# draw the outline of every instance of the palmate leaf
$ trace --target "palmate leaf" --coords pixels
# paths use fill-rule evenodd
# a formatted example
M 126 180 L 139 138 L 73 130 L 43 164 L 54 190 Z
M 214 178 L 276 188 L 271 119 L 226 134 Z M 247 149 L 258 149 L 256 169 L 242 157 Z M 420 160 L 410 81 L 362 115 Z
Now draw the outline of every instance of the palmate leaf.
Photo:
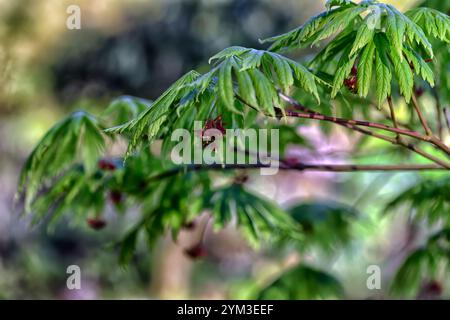
M 241 50 L 233 50 L 233 54 L 225 54 L 219 53 L 209 61 L 216 61 L 222 66 L 230 63 L 234 66 L 236 74 L 240 73 L 242 79 L 244 73 L 248 72 L 253 81 L 253 88 L 255 88 L 256 97 L 259 102 L 263 102 L 266 106 L 267 111 L 271 111 L 268 107 L 269 104 L 266 95 L 271 95 L 271 106 L 278 101 L 278 96 L 276 92 L 277 87 L 284 91 L 288 89 L 294 84 L 312 95 L 320 102 L 317 90 L 316 82 L 320 80 L 311 73 L 307 68 L 296 62 L 279 54 L 265 50 L 247 49 L 241 48 Z M 229 105 L 231 95 L 231 93 L 225 101 Z M 258 93 L 258 85 L 267 91 L 262 90 Z M 220 83 L 222 75 L 219 74 L 219 81 Z M 258 84 L 261 80 L 264 84 Z M 237 85 L 240 87 L 239 80 Z M 223 50 L 228 52 L 228 49 Z
M 177 103 L 179 104 L 181 100 L 186 94 L 187 90 L 185 86 L 186 85 L 191 83 L 201 76 L 200 74 L 194 71 L 190 71 L 169 87 L 154 103 L 141 113 L 134 119 L 122 125 L 107 129 L 106 133 L 131 133 L 131 137 L 126 155 L 127 158 L 136 148 L 145 134 L 150 142 L 152 141 L 157 137 L 160 132 L 161 127 L 170 111 L 176 112 L 175 107 Z
M 48 187 L 44 189 L 40 195 L 32 202 L 30 206 L 33 213 L 33 223 L 37 223 L 49 216 L 48 229 L 52 231 L 61 218 L 66 214 L 70 214 L 70 221 L 81 224 L 84 223 L 88 215 L 97 216 L 102 214 L 104 208 L 107 185 L 101 176 L 86 176 L 82 166 L 76 166 L 66 172 Z
M 82 161 L 86 174 L 92 174 L 105 144 L 103 134 L 96 119 L 91 115 L 82 111 L 74 113 L 58 123 L 48 131 L 35 148 L 28 158 L 22 170 L 18 186 L 17 197 L 24 196 L 25 202 L 25 211 L 29 213 L 31 204 L 40 186 L 50 179 L 55 177 L 64 170 L 68 168 L 78 160 Z
M 389 40 L 393 49 L 392 54 L 396 54 L 395 61 L 400 60 L 398 61 L 403 61 L 402 51 L 403 43 L 403 39 L 406 27 L 405 22 L 401 14 L 397 14 L 397 12 L 391 8 L 387 6 L 386 33 L 387 37 Z
M 392 63 L 393 61 L 394 71 L 400 88 L 400 92 L 404 97 L 406 102 L 409 103 L 411 97 L 414 84 L 414 76 L 410 66 L 406 59 L 399 59 L 394 53 L 392 46 L 389 52 Z
M 329 25 L 330 21 L 337 20 L 340 22 L 340 27 L 342 27 L 346 24 L 349 24 L 353 21 L 343 19 L 344 15 L 350 12 L 354 5 L 355 4 L 349 2 L 347 6 L 343 6 L 323 12 L 309 19 L 301 26 L 284 34 L 262 40 L 263 43 L 269 42 L 273 44 L 268 49 L 277 52 L 284 50 L 294 49 L 299 47 L 303 47 L 311 44 L 319 35 L 319 31 L 323 30 L 325 26 Z M 355 14 L 354 18 L 356 18 Z
M 391 85 L 392 73 L 390 64 L 388 60 L 388 54 L 386 51 L 390 48 L 387 45 L 387 39 L 382 35 L 377 35 L 375 38 L 375 44 L 376 48 L 375 53 L 375 61 L 376 85 L 376 92 L 377 96 L 378 106 L 380 106 L 391 93 Z
M 101 114 L 101 119 L 112 126 L 117 126 L 123 124 L 136 117 L 140 113 L 149 107 L 153 102 L 144 99 L 130 96 L 122 96 L 113 100 L 108 106 Z
M 323 250 L 328 251 L 332 251 L 349 243 L 352 235 L 351 228 L 352 224 L 358 218 L 358 214 L 354 209 L 342 204 L 331 202 L 311 202 L 299 204 L 293 207 L 288 210 L 289 213 L 296 222 L 300 224 L 305 235 L 305 239 L 302 243 L 302 250 L 309 246 L 318 247 Z
M 371 80 L 373 66 L 369 66 L 369 61 L 375 61 L 378 103 L 381 104 L 390 93 L 391 89 L 392 73 L 394 73 L 399 84 L 400 92 L 408 103 L 412 93 L 414 81 L 414 74 L 419 75 L 433 87 L 434 82 L 431 69 L 424 66 L 421 51 L 425 52 L 426 58 L 432 58 L 434 54 L 427 35 L 448 42 L 448 31 L 450 27 L 450 18 L 444 14 L 432 9 L 425 8 L 413 9 L 404 14 L 391 5 L 370 1 L 363 1 L 358 4 L 346 1 L 331 1 L 326 5 L 329 10 L 309 20 L 302 26 L 285 34 L 264 40 L 273 43 L 270 49 L 275 51 L 300 48 L 310 44 L 315 44 L 332 36 L 337 35 L 316 57 L 309 65 L 319 70 L 330 64 L 330 59 L 342 55 L 335 68 L 332 95 L 334 98 L 342 87 L 342 82 L 349 74 L 351 67 L 349 62 L 357 62 L 363 68 L 362 73 L 363 79 L 358 82 L 358 94 L 362 97 L 366 97 L 369 93 L 369 84 Z M 416 62 L 421 68 L 410 70 L 407 66 Z M 381 47 L 379 38 L 384 40 Z M 405 63 L 405 55 L 410 57 Z M 375 42 L 377 50 L 372 49 Z M 348 58 L 342 56 L 348 54 Z
M 204 194 L 204 200 L 203 207 L 211 210 L 215 228 L 220 229 L 230 223 L 236 223 L 236 224 L 250 244 L 256 247 L 261 243 L 261 240 L 267 240 L 278 237 L 287 237 L 291 239 L 300 239 L 300 229 L 289 216 L 273 203 L 264 198 L 246 190 L 242 185 L 233 184 Z
M 188 73 L 177 81 L 160 97 L 132 120 L 121 125 L 107 129 L 107 133 L 124 135 L 130 138 L 129 145 L 125 158 L 126 160 L 139 144 L 145 141 L 151 142 L 156 139 L 163 139 L 166 152 L 171 144 L 167 142 L 168 134 L 179 128 L 191 129 L 194 120 L 203 121 L 219 116 L 223 117 L 227 114 L 239 115 L 241 119 L 232 115 L 231 121 L 225 123 L 230 127 L 242 127 L 246 117 L 249 113 L 244 110 L 248 108 L 252 108 L 272 116 L 276 116 L 275 107 L 283 109 L 277 90 L 286 91 L 293 87 L 298 87 L 309 93 L 319 101 L 317 82 L 327 85 L 324 81 L 315 76 L 306 68 L 300 64 L 279 54 L 269 51 L 240 47 L 230 47 L 213 56 L 210 60 L 216 64 L 207 74 L 200 75 L 194 71 Z
M 426 180 L 420 181 L 403 192 L 386 205 L 385 211 L 388 212 L 400 206 L 408 206 L 414 214 L 415 219 L 420 222 L 425 221 L 431 226 L 441 221 L 446 225 L 450 227 L 450 217 L 448 214 L 450 211 L 450 199 L 449 195 L 450 185 L 450 178 L 445 177 L 435 180 Z
M 333 299 L 342 298 L 344 295 L 344 289 L 340 282 L 333 276 L 323 271 L 307 265 L 301 264 L 289 270 L 284 273 L 270 285 L 263 289 L 259 294 L 258 299 L 281 300 L 292 300 L 315 299 Z
M 190 222 L 206 209 L 210 211 L 215 230 L 221 229 L 227 225 L 234 223 L 241 230 L 244 237 L 252 245 L 256 247 L 260 245 L 261 241 L 281 237 L 296 240 L 301 238 L 300 229 L 290 217 L 272 202 L 248 191 L 241 185 L 234 184 L 213 189 L 208 174 L 204 172 L 181 172 L 164 180 L 152 182 L 147 179 L 147 187 L 139 192 L 130 190 L 130 196 L 135 197 L 142 203 L 142 219 L 126 234 L 121 243 L 120 258 L 121 263 L 126 264 L 132 257 L 136 244 L 136 240 L 139 233 L 144 233 L 151 247 L 164 232 L 169 231 L 175 240 L 182 226 Z M 132 163 L 136 156 L 129 158 Z M 128 184 L 129 180 L 124 179 L 124 183 Z
M 337 94 L 344 83 L 344 79 L 349 75 L 351 71 L 356 59 L 356 54 L 351 57 L 350 57 L 344 52 L 338 64 L 333 81 L 333 85 L 331 95 L 333 99 Z M 349 48 L 346 50 L 349 51 Z
M 361 49 L 367 45 L 367 44 L 372 43 L 373 36 L 375 31 L 373 27 L 370 26 L 368 22 L 371 18 L 375 16 L 374 12 L 373 14 L 370 14 L 365 18 L 366 22 L 359 28 L 356 34 L 351 51 L 350 51 L 349 55 L 352 56 Z
M 407 16 L 415 23 L 422 28 L 428 36 L 433 37 L 445 42 L 450 43 L 450 17 L 447 15 L 437 10 L 429 8 L 422 8 L 415 8 L 408 11 L 404 14 Z
M 412 252 L 405 260 L 397 271 L 390 287 L 391 293 L 395 295 L 410 298 L 416 297 L 423 281 L 437 280 L 443 276 L 448 277 L 449 272 L 448 263 L 450 263 L 450 229 L 444 228 L 429 237 L 425 244 Z
M 162 181 L 157 181 L 150 185 L 146 192 L 140 195 L 143 204 L 142 209 L 142 220 L 140 223 L 145 232 L 150 245 L 154 244 L 158 237 L 166 231 L 171 232 L 175 240 L 182 226 L 192 220 L 201 213 L 202 207 L 202 193 L 210 189 L 210 181 L 206 173 L 181 172 Z
M 416 74 L 421 76 L 423 80 L 428 82 L 433 88 L 434 84 L 434 76 L 433 72 L 429 66 L 423 59 L 420 55 L 419 55 L 409 47 L 405 46 L 403 50 L 403 54 L 405 55 L 408 62 L 409 62 L 410 66 L 412 65 L 414 70 Z
M 364 97 L 368 94 L 371 82 L 373 69 L 374 59 L 375 45 L 372 41 L 365 46 L 365 47 L 361 54 L 360 59 L 358 63 L 358 78 L 357 82 L 358 86 L 358 92 L 359 96 Z

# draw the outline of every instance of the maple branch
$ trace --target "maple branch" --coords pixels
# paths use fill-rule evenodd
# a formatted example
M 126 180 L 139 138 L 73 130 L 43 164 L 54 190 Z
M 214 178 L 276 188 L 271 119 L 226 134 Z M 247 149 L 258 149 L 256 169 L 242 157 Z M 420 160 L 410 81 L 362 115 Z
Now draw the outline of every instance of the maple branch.
M 407 164 L 385 165 L 380 165 L 370 164 L 366 165 L 344 164 L 321 164 L 299 163 L 288 163 L 291 161 L 280 160 L 278 169 L 286 171 L 305 171 L 328 172 L 345 172 L 368 171 L 411 171 L 434 170 L 446 170 L 437 164 Z M 205 171 L 236 170 L 245 170 L 252 169 L 271 168 L 271 166 L 267 164 L 258 163 L 256 164 L 196 164 L 184 165 L 173 168 L 166 171 L 149 177 L 145 180 L 148 183 L 170 177 L 182 172 Z
M 440 165 L 445 168 L 450 169 L 450 164 L 424 151 L 413 144 L 406 142 L 401 139 L 395 139 L 391 137 L 368 130 L 364 128 L 361 128 L 356 125 L 351 124 L 342 122 L 336 122 L 336 124 L 343 126 L 361 133 L 370 136 L 389 142 L 393 144 L 402 146 L 432 161 Z M 280 92 L 279 94 L 282 99 L 289 103 L 294 107 L 299 110 L 315 115 L 323 115 L 319 113 L 304 106 L 294 99 Z M 241 100 L 242 101 L 245 103 L 245 101 Z
M 440 98 L 438 93 L 436 89 L 436 87 L 432 88 L 432 90 L 435 99 L 436 117 L 437 125 L 438 136 L 442 141 L 443 137 L 443 127 L 441 110 L 442 110 Z
M 397 121 L 391 96 L 388 96 L 387 99 L 389 107 L 390 112 L 390 116 L 392 121 L 395 128 L 399 128 Z M 399 134 L 397 132 L 396 139 L 399 140 L 401 139 Z
M 415 93 L 413 93 L 411 97 L 412 103 L 418 116 L 421 123 L 426 132 L 427 136 L 432 137 L 433 135 L 433 134 L 423 114 L 420 109 L 417 99 L 417 97 Z
M 445 117 L 445 121 L 449 132 L 450 134 L 450 112 L 449 114 L 447 107 L 446 109 L 444 106 L 443 111 Z

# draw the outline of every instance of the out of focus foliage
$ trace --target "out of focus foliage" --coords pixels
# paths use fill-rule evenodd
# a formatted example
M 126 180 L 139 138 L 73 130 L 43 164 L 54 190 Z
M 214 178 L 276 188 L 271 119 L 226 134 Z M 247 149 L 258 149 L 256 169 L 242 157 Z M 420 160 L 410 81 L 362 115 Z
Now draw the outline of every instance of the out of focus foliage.
M 108 257 L 100 257 L 98 264 L 132 266 L 133 281 L 148 281 L 152 277 L 142 265 L 149 261 L 140 242 L 142 234 L 152 250 L 167 233 L 176 241 L 205 213 L 207 219 L 199 241 L 185 251 L 191 259 L 206 256 L 205 231 L 210 224 L 215 232 L 233 225 L 252 248 L 274 259 L 283 259 L 293 253 L 300 255 L 300 260 L 289 266 L 278 266 L 276 276 L 246 280 L 251 289 L 248 297 L 264 299 L 331 299 L 349 297 L 341 263 L 330 263 L 353 249 L 362 254 L 375 232 L 362 224 L 391 218 L 396 215 L 378 215 L 379 207 L 413 217 L 413 223 L 425 231 L 418 246 L 410 250 L 385 294 L 404 297 L 419 297 L 425 283 L 432 282 L 446 288 L 449 277 L 448 250 L 449 177 L 447 172 L 414 176 L 415 183 L 402 190 L 396 186 L 385 202 L 360 208 L 350 205 L 366 180 L 346 181 L 354 190 L 335 189 L 333 198 L 346 197 L 345 203 L 324 199 L 298 200 L 291 206 L 279 205 L 259 192 L 260 188 L 248 182 L 250 172 L 220 171 L 220 165 L 205 173 L 194 165 L 176 166 L 169 161 L 169 154 L 174 144 L 169 137 L 175 128 L 193 130 L 193 121 L 211 122 L 218 128 L 280 128 L 282 157 L 295 145 L 311 151 L 314 142 L 301 134 L 297 127 L 305 128 L 304 122 L 282 119 L 293 106 L 280 99 L 280 92 L 289 94 L 318 110 L 350 117 L 362 115 L 379 119 L 386 110 L 386 98 L 394 96 L 401 120 L 414 128 L 419 127 L 419 121 L 413 119 L 409 102 L 419 86 L 426 89 L 427 107 L 438 102 L 449 105 L 448 51 L 450 20 L 440 3 L 430 1 L 425 4 L 436 9 L 415 8 L 401 12 L 391 5 L 368 0 L 358 4 L 348 1 L 328 1 L 326 10 L 290 32 L 267 39 L 272 45 L 266 50 L 256 40 L 281 31 L 292 24 L 286 8 L 268 1 L 236 1 L 204 5 L 196 1 L 168 4 L 154 22 L 143 22 L 118 35 L 92 35 L 93 43 L 76 51 L 70 45 L 61 51 L 55 62 L 48 62 L 54 77 L 54 89 L 60 102 L 71 103 L 80 98 L 91 112 L 77 111 L 53 126 L 36 146 L 23 167 L 16 198 L 23 200 L 24 212 L 34 223 L 58 232 L 58 227 L 67 223 L 78 228 L 86 225 L 103 233 L 92 246 L 107 244 L 106 250 L 118 250 L 119 264 Z M 354 146 L 352 159 L 362 163 L 373 157 L 390 161 L 390 156 L 407 162 L 418 158 L 379 144 L 371 145 L 362 139 Z M 305 62 L 284 54 L 310 45 L 319 46 L 319 53 Z M 124 93 L 128 95 L 115 99 L 103 111 L 98 110 L 102 102 L 85 102 L 84 98 L 97 99 Z M 112 286 L 112 279 L 126 282 L 113 267 L 100 282 Z M 118 213 L 114 217 L 124 224 L 120 227 L 109 227 L 112 209 Z M 40 258 L 30 255 L 40 265 L 28 268 L 26 263 L 22 272 L 43 269 Z M 354 74 L 354 67 L 359 71 L 356 86 L 344 85 Z M 368 198 L 377 202 L 377 192 L 369 187 Z M 319 132 L 329 138 L 333 133 L 327 125 Z M 375 29 L 368 27 L 378 13 L 380 19 Z M 204 63 L 212 56 L 209 72 Z M 209 19 L 218 6 L 221 13 Z M 92 232 L 74 237 L 90 238 Z M 137 13 L 132 13 L 133 18 L 145 20 Z M 220 50 L 230 44 L 243 45 L 230 47 Z M 197 71 L 183 72 L 199 67 Z M 133 213 L 133 220 L 126 220 Z

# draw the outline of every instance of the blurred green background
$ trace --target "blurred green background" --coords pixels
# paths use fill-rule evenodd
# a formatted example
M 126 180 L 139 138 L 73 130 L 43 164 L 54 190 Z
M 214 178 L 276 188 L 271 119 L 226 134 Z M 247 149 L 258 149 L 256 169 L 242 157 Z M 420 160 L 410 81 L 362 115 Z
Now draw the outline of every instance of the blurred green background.
M 387 282 L 416 242 L 409 239 L 416 231 L 404 215 L 383 216 L 382 206 L 394 193 L 417 179 L 416 174 L 322 174 L 314 173 L 289 175 L 281 174 L 270 181 L 254 179 L 253 186 L 274 199 L 285 205 L 296 199 L 324 199 L 343 203 L 364 212 L 364 217 L 352 226 L 351 236 L 355 239 L 348 248 L 333 256 L 299 256 L 286 249 L 270 248 L 255 252 L 230 228 L 218 234 L 208 233 L 208 258 L 201 261 L 192 261 L 170 237 L 162 239 L 155 250 L 150 252 L 145 245 L 140 246 L 135 259 L 126 269 L 117 265 L 117 252 L 111 245 L 137 215 L 136 211 L 119 218 L 111 213 L 111 222 L 103 232 L 64 226 L 49 235 L 42 226 L 30 227 L 28 219 L 21 219 L 13 206 L 13 198 L 21 165 L 35 144 L 52 124 L 72 110 L 83 108 L 98 113 L 114 98 L 123 94 L 154 99 L 171 83 L 189 69 L 208 70 L 207 59 L 218 51 L 230 45 L 260 47 L 258 39 L 285 32 L 299 25 L 312 15 L 323 10 L 324 1 L 308 0 L 159 0 L 77 0 L 0 0 L 0 191 L 0 298 L 59 298 L 63 299 L 142 298 L 250 298 L 255 284 L 267 282 L 281 270 L 302 261 L 312 261 L 335 273 L 345 285 L 348 298 L 383 298 Z M 326 137 L 312 127 L 304 131 L 334 161 L 345 160 L 354 143 L 339 133 Z M 383 266 L 383 290 L 369 291 L 366 286 L 366 267 L 372 264 Z M 82 272 L 82 290 L 66 290 L 66 267 L 72 264 L 80 265 Z M 66 8 L 72 4 L 80 5 L 83 24 L 81 30 L 67 30 L 66 25 Z M 388 1 L 403 9 L 413 5 L 415 1 Z M 190 241 L 198 235 L 186 232 L 180 238 Z M 345 149 L 333 150 L 338 143 Z M 307 50 L 300 53 L 305 56 L 311 53 Z

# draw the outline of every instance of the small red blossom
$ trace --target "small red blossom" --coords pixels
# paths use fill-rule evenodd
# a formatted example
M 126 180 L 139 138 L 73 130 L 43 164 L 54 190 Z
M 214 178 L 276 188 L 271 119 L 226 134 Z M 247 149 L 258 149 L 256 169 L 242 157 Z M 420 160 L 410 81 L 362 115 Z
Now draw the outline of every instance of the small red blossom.
M 185 250 L 184 249 L 185 254 L 192 259 L 196 259 L 204 257 L 207 255 L 207 252 L 205 248 L 202 244 L 197 244 Z
M 212 136 L 208 135 L 207 130 L 211 129 L 215 129 L 221 132 L 222 136 L 226 133 L 226 129 L 224 127 L 225 123 L 222 120 L 222 116 L 220 115 L 214 119 L 206 120 L 205 125 L 201 132 L 201 137 L 203 141 L 203 142 L 206 146 L 214 141 L 214 136 Z
M 117 167 L 113 160 L 106 159 L 102 159 L 98 161 L 98 167 L 102 170 L 110 171 L 114 171 Z
M 122 194 L 121 192 L 116 190 L 112 190 L 111 192 L 110 190 L 109 196 L 113 204 L 114 203 L 116 205 L 120 204 L 122 201 Z
M 88 218 L 87 221 L 88 225 L 93 229 L 95 230 L 99 230 L 105 227 L 106 226 L 106 222 L 104 219 L 100 218 Z
M 196 222 L 194 221 L 191 221 L 184 223 L 182 226 L 183 229 L 188 230 L 193 230 L 196 226 Z
M 414 91 L 417 96 L 420 97 L 423 95 L 424 91 L 423 87 L 419 86 L 418 86 L 414 88 Z
M 344 80 L 344 84 L 351 92 L 355 93 L 357 90 L 357 76 L 355 75 L 351 75 L 351 76 Z

